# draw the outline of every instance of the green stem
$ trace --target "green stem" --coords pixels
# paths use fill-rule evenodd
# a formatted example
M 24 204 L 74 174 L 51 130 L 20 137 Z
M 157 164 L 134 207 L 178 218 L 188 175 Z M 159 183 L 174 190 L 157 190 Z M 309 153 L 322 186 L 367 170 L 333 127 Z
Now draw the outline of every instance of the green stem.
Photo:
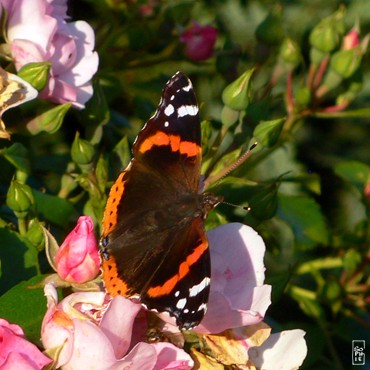
M 20 234 L 23 236 L 25 235 L 27 231 L 27 227 L 26 218 L 18 218 L 18 226 Z
M 341 258 L 323 258 L 325 259 L 320 259 L 303 263 L 296 271 L 297 274 L 304 274 L 312 272 L 312 270 L 328 269 L 339 268 L 343 266 L 343 262 Z

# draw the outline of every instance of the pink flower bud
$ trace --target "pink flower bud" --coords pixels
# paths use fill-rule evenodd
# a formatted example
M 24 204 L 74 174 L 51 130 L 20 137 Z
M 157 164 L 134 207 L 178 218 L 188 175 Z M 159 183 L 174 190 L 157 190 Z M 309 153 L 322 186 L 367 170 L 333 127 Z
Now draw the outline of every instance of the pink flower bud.
M 352 49 L 356 47 L 360 44 L 360 39 L 358 31 L 354 28 L 345 35 L 343 39 L 342 46 L 342 50 L 347 50 Z
M 367 200 L 368 200 L 368 201 L 370 205 L 370 182 L 368 182 L 365 186 L 364 191 L 364 195 Z
M 213 52 L 214 47 L 217 37 L 218 33 L 217 29 L 211 26 L 203 26 L 194 22 L 193 25 L 182 34 L 179 41 L 185 43 L 185 53 L 188 58 L 194 61 L 202 61 L 207 59 L 211 57 Z
M 98 245 L 96 237 L 94 233 L 94 227 L 91 218 L 87 216 L 81 216 L 78 220 L 77 225 L 70 234 L 68 234 L 63 243 L 57 252 L 55 261 L 58 275 L 67 282 L 83 283 L 93 279 L 99 272 L 100 266 L 100 262 L 98 250 Z

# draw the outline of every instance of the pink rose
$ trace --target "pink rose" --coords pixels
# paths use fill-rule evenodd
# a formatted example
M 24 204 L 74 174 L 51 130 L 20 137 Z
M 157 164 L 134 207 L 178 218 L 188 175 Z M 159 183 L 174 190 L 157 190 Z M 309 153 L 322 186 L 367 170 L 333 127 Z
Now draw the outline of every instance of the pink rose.
M 24 339 L 24 333 L 21 327 L 15 324 L 11 324 L 4 319 L 0 319 L 0 369 L 3 370 L 32 370 L 41 369 L 53 361 L 47 357 L 33 344 Z
M 185 53 L 187 57 L 191 60 L 196 61 L 202 61 L 207 59 L 211 57 L 213 53 L 214 46 L 217 38 L 218 33 L 217 29 L 211 26 L 203 26 L 197 23 L 193 23 L 193 25 L 184 32 L 180 37 L 180 42 L 185 43 Z
M 263 259 L 265 252 L 265 246 L 263 240 L 251 227 L 238 223 L 231 223 L 214 228 L 207 233 L 209 241 L 211 258 L 211 280 L 209 301 L 206 313 L 200 324 L 194 328 L 195 332 L 204 334 L 209 333 L 219 333 L 225 330 L 258 323 L 263 320 L 265 313 L 271 302 L 271 285 L 264 285 L 264 273 L 265 269 Z M 179 332 L 174 319 L 166 314 L 157 314 L 165 323 L 163 327 L 164 331 Z
M 67 0 L 18 0 L 8 1 L 0 0 L 0 4 L 4 7 L 8 15 L 7 30 L 7 38 L 17 71 L 26 64 L 32 62 L 48 62 L 52 63 L 48 83 L 39 96 L 60 104 L 70 102 L 77 108 L 83 108 L 85 103 L 90 99 L 93 93 L 91 78 L 96 73 L 98 65 L 98 54 L 93 51 L 95 40 L 93 29 L 85 22 L 81 21 L 66 23 Z
M 226 329 L 255 324 L 263 320 L 266 310 L 270 304 L 271 286 L 263 284 L 265 267 L 263 261 L 265 250 L 265 245 L 261 237 L 250 227 L 237 223 L 232 223 L 217 227 L 208 232 L 211 255 L 211 286 L 208 307 L 205 317 L 195 331 L 202 333 L 218 333 Z
M 84 283 L 95 278 L 100 270 L 100 261 L 98 247 L 98 243 L 94 231 L 94 226 L 90 217 L 86 216 L 81 216 L 78 220 L 77 225 L 67 236 L 57 252 L 55 260 L 56 269 L 58 274 L 63 280 L 74 283 Z
M 42 342 L 46 349 L 59 349 L 52 352 L 56 355 L 56 366 L 65 369 L 82 369 L 93 368 L 97 370 L 119 370 L 127 368 L 131 370 L 156 370 L 173 369 L 186 370 L 192 368 L 193 362 L 189 355 L 182 350 L 169 343 L 161 343 L 151 344 L 140 341 L 144 336 L 146 329 L 138 315 L 141 310 L 141 305 L 120 296 L 115 297 L 107 304 L 105 300 L 106 296 L 103 292 L 74 293 L 68 296 L 58 304 L 56 289 L 49 284 L 44 287 L 48 303 L 48 309 L 42 324 Z

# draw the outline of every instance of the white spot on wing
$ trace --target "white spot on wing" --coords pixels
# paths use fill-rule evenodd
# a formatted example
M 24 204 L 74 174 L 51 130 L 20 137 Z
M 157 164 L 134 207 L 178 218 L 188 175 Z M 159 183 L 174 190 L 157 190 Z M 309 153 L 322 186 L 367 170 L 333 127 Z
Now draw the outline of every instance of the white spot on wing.
M 164 112 L 166 116 L 171 116 L 174 112 L 174 106 L 171 104 L 170 104 L 165 108 Z
M 198 107 L 195 105 L 183 105 L 177 109 L 178 117 L 182 117 L 187 115 L 194 116 L 198 113 Z
M 204 303 L 202 303 L 198 308 L 197 312 L 198 311 L 204 310 L 205 313 L 207 309 L 207 305 Z
M 209 277 L 205 277 L 199 284 L 193 286 L 193 287 L 189 289 L 189 296 L 192 297 L 196 296 L 198 294 L 202 291 L 208 286 L 209 286 L 210 282 L 210 278 Z
M 187 299 L 185 298 L 180 299 L 177 303 L 176 306 L 179 309 L 183 309 L 185 306 L 187 302 Z
M 169 123 L 167 120 L 164 124 L 165 127 L 169 127 Z
M 190 80 L 188 80 L 189 84 L 181 89 L 184 91 L 189 92 L 192 88 L 192 82 L 191 84 Z
M 178 297 L 180 293 L 180 291 L 176 291 L 174 295 L 176 297 Z

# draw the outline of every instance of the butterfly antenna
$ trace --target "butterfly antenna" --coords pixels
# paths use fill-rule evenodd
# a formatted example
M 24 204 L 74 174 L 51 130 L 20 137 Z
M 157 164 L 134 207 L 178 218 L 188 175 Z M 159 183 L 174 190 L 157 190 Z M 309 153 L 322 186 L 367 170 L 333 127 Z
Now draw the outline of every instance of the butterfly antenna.
M 252 208 L 249 206 L 243 206 L 228 202 L 224 201 L 223 201 L 220 203 L 227 205 L 240 209 L 242 209 L 249 212 Z
M 219 182 L 220 181 L 227 176 L 238 167 L 243 163 L 244 163 L 249 156 L 252 150 L 256 147 L 258 143 L 254 142 L 243 155 L 236 160 L 233 164 L 220 171 L 220 172 L 213 176 L 209 176 L 205 181 L 205 189 L 211 183 Z

